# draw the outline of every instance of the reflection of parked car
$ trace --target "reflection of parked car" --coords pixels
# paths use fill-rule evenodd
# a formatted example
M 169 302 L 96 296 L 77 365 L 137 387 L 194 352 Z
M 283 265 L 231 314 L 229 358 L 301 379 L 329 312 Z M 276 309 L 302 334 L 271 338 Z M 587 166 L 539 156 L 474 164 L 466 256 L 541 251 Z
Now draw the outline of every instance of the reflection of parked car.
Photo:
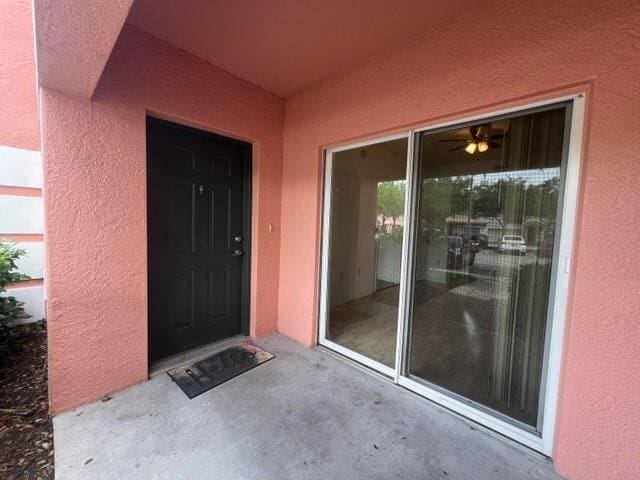
M 477 235 L 477 237 L 481 248 L 488 248 L 488 235 L 481 233 Z
M 479 252 L 480 248 L 480 242 L 477 235 L 472 235 L 469 244 L 473 252 L 475 253 Z
M 475 259 L 475 251 L 468 242 L 465 242 L 461 236 L 448 236 L 447 239 L 448 245 L 447 264 L 447 268 L 453 270 L 460 270 L 468 266 L 473 266 Z
M 502 253 L 507 252 L 516 252 L 524 256 L 527 252 L 527 248 L 525 240 L 522 236 L 510 235 L 504 235 L 501 240 L 499 244 L 498 251 Z

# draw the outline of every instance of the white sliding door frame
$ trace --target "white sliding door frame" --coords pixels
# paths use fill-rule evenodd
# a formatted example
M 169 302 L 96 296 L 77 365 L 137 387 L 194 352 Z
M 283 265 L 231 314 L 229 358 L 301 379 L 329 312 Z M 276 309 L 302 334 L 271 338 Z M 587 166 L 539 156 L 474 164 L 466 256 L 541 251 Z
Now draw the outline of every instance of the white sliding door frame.
M 319 344 L 329 348 L 385 375 L 396 381 L 397 370 L 334 342 L 327 338 L 328 317 L 329 309 L 329 281 L 330 277 L 329 264 L 329 254 L 331 218 L 333 155 L 339 152 L 401 139 L 409 139 L 412 133 L 408 131 L 329 149 L 325 151 L 322 229 L 321 282 L 319 308 Z M 403 261 L 401 267 L 400 302 L 402 302 L 403 294 L 406 283 L 403 276 L 406 272 L 406 262 Z M 407 161 L 406 176 L 407 186 L 409 186 L 411 172 L 409 167 L 411 158 L 412 149 L 407 147 Z M 399 305 L 398 312 L 398 325 L 402 325 L 401 318 L 403 305 Z M 403 235 L 403 250 L 408 240 L 407 229 L 405 227 Z M 408 204 L 409 191 L 407 187 L 405 197 L 405 215 Z
M 579 192 L 585 109 L 585 93 L 578 93 L 430 125 L 395 134 L 328 149 L 325 153 L 325 160 L 319 310 L 319 344 L 329 348 L 387 376 L 396 383 L 490 429 L 546 455 L 552 454 L 554 432 L 556 423 L 560 375 L 573 252 Z M 431 384 L 408 377 L 407 363 L 412 300 L 410 280 L 413 276 L 419 169 L 419 159 L 415 152 L 417 135 L 435 130 L 545 107 L 565 103 L 570 116 L 566 123 L 564 154 L 564 181 L 561 187 L 561 215 L 559 232 L 554 249 L 554 265 L 550 289 L 550 309 L 546 333 L 539 416 L 541 423 L 537 431 L 488 408 Z M 402 138 L 407 138 L 407 186 L 405 200 L 405 226 L 403 239 L 395 368 L 391 368 L 329 340 L 326 336 L 328 317 L 329 246 L 331 203 L 331 178 L 333 153 Z

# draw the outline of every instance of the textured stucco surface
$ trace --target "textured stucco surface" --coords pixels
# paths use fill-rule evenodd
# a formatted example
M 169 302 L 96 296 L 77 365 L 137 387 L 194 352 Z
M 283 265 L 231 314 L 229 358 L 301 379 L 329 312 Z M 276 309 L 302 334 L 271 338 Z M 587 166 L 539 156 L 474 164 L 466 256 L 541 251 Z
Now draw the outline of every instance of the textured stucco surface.
M 35 69 L 35 60 L 31 8 L 31 2 L 27 0 L 0 0 L 0 146 L 8 146 L 30 150 L 40 150 L 40 139 L 36 96 L 37 92 Z
M 92 95 L 134 0 L 110 0 L 106 2 L 101 0 L 34 0 L 39 86 L 80 99 L 89 99 Z
M 317 286 L 321 146 L 361 137 L 504 106 L 515 99 L 520 104 L 571 84 L 583 83 L 588 86 L 587 148 L 585 152 L 578 231 L 579 246 L 574 250 L 572 297 L 568 314 L 561 397 L 554 458 L 558 470 L 574 479 L 640 479 L 640 314 L 640 258 L 629 250 L 640 242 L 636 218 L 640 215 L 640 163 L 636 147 L 640 133 L 640 56 L 637 49 L 640 29 L 640 3 L 621 1 L 592 2 L 547 0 L 542 2 L 496 2 L 491 8 L 462 15 L 395 52 L 369 61 L 367 65 L 286 100 L 285 114 L 279 312 L 278 331 L 310 345 L 316 338 Z
M 145 117 L 147 110 L 176 121 L 238 137 L 254 143 L 254 182 L 253 187 L 251 333 L 258 337 L 275 330 L 277 309 L 283 108 L 283 100 L 233 76 L 132 27 L 125 27 L 109 61 L 92 101 L 79 101 L 42 88 L 43 134 L 49 335 L 49 388 L 52 411 L 59 412 L 147 378 L 146 161 Z
M 490 0 L 458 0 L 454 2 L 444 2 L 437 0 L 335 0 L 310 1 L 290 0 L 245 0 L 233 2 L 225 0 L 136 0 L 127 21 L 160 38 L 272 92 L 285 97 L 363 63 L 373 56 L 396 48 L 404 42 L 422 33 L 425 29 L 439 24 L 471 8 L 479 10 Z

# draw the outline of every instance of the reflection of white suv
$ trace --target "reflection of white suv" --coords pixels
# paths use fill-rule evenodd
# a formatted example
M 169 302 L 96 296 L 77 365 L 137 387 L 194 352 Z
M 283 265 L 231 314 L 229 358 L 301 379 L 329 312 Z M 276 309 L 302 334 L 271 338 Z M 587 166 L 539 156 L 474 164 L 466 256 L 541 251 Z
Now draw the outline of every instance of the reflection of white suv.
M 522 236 L 508 235 L 503 235 L 498 248 L 499 252 L 517 252 L 521 254 L 521 255 L 525 255 L 527 251 L 526 243 Z

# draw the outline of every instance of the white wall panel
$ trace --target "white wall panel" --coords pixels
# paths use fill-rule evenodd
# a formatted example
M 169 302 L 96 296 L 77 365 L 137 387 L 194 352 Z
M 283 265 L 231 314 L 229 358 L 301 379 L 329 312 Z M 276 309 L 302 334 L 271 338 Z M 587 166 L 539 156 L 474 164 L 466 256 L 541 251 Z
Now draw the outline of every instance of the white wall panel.
M 0 146 L 0 185 L 35 188 L 42 188 L 42 164 L 40 152 L 20 149 L 4 146 Z
M 44 286 L 35 286 L 31 287 L 11 289 L 1 295 L 6 296 L 12 296 L 21 301 L 25 302 L 24 309 L 25 307 L 25 312 L 32 316 L 25 322 L 31 322 L 40 320 L 45 317 L 44 296 Z
M 43 199 L 40 197 L 31 197 L 0 195 L 0 233 L 18 233 L 22 234 L 43 233 Z
M 44 278 L 44 242 L 23 242 L 16 245 L 17 247 L 26 251 L 26 255 L 20 258 L 17 262 L 18 269 L 20 272 L 29 276 L 33 279 L 39 279 Z

